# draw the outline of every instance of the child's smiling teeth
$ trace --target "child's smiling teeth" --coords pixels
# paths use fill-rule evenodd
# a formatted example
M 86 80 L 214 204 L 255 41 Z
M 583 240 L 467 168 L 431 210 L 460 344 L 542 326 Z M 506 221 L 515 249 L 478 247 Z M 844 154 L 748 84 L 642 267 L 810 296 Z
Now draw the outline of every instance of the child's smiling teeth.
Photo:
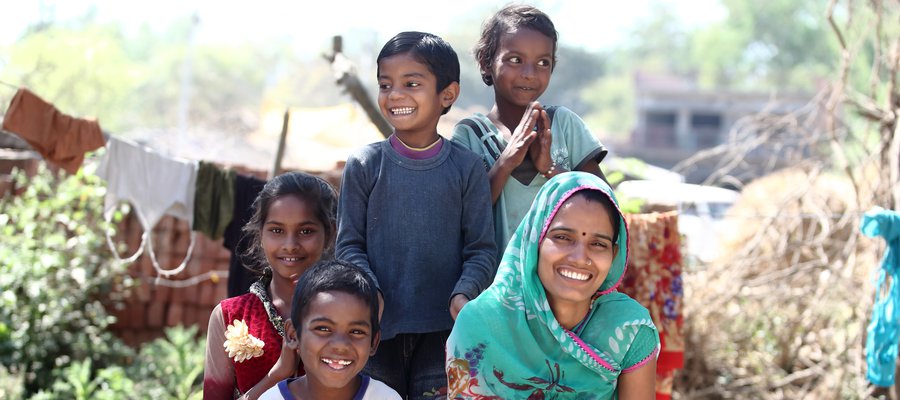
M 334 369 L 341 369 L 345 368 L 351 364 L 352 364 L 352 360 L 339 360 L 326 358 L 322 358 L 321 361 L 327 364 Z
M 300 258 L 298 257 L 282 257 L 281 259 L 286 262 L 295 262 L 300 261 Z
M 582 281 L 586 281 L 590 278 L 590 274 L 581 273 L 573 271 L 567 270 L 560 270 L 559 273 L 565 277 L 576 280 Z
M 410 107 L 400 107 L 398 108 L 393 108 L 390 110 L 393 115 L 407 115 L 412 113 L 415 109 L 416 108 Z

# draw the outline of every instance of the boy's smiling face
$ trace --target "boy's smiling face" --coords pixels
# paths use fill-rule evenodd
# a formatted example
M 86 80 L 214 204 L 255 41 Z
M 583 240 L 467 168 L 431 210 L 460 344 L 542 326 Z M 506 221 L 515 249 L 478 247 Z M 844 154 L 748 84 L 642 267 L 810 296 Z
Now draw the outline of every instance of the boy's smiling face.
M 356 379 L 370 356 L 374 353 L 378 340 L 372 341 L 371 308 L 359 297 L 340 291 L 318 292 L 308 305 L 298 333 L 299 345 L 298 351 L 304 367 L 308 384 L 312 388 L 318 386 L 319 390 L 332 391 L 338 389 L 352 390 L 351 395 L 358 389 L 359 383 Z
M 410 53 L 401 53 L 382 59 L 379 63 L 378 82 L 379 86 L 378 103 L 381 112 L 390 124 L 394 127 L 397 134 L 405 140 L 412 140 L 434 141 L 437 137 L 436 127 L 444 108 L 452 105 L 458 93 L 458 83 L 454 82 L 440 91 L 437 87 L 437 79 L 424 63 L 420 62 Z

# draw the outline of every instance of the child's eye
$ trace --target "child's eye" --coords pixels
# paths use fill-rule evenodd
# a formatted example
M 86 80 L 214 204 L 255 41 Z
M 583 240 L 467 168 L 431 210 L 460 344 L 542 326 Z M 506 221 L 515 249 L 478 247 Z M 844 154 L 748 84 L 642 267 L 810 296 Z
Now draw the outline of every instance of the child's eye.
M 304 228 L 300 230 L 300 234 L 303 235 L 309 235 L 315 233 L 315 230 L 313 229 L 308 228 Z
M 270 228 L 269 230 L 270 232 L 275 234 L 279 234 L 283 233 L 283 229 L 281 228 Z
M 521 60 L 518 56 L 514 56 L 509 58 L 509 62 L 514 63 L 520 63 L 521 61 Z
M 362 336 L 368 336 L 368 332 L 364 330 L 356 329 L 354 329 L 349 332 L 353 335 Z
M 538 65 L 543 67 L 547 67 L 551 66 L 551 61 L 547 59 L 542 59 L 538 61 Z
M 417 87 L 421 86 L 421 84 L 417 82 L 409 82 L 405 85 L 408 87 Z
M 387 84 L 379 84 L 379 90 L 383 91 L 391 88 L 391 85 Z
M 321 332 L 329 332 L 331 331 L 329 327 L 325 326 L 316 326 L 312 328 L 314 331 Z

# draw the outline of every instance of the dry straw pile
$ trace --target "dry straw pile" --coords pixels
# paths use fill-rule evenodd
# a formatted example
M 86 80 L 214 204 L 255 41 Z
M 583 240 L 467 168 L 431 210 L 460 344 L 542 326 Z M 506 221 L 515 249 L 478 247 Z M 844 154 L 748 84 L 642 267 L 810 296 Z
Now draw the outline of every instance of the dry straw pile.
M 841 47 L 838 72 L 830 84 L 804 109 L 790 115 L 763 114 L 746 118 L 733 127 L 727 144 L 699 154 L 675 168 L 684 172 L 701 163 L 714 163 L 718 172 L 706 182 L 740 188 L 743 196 L 727 217 L 731 227 L 719 260 L 708 264 L 693 265 L 685 270 L 685 366 L 676 383 L 675 399 L 857 399 L 877 397 L 898 399 L 897 392 L 870 387 L 865 377 L 865 338 L 875 292 L 874 280 L 885 245 L 882 239 L 869 239 L 858 232 L 861 215 L 875 206 L 900 210 L 900 28 L 900 1 L 840 2 L 832 0 L 826 16 Z M 839 18 L 834 11 L 836 5 L 843 7 Z

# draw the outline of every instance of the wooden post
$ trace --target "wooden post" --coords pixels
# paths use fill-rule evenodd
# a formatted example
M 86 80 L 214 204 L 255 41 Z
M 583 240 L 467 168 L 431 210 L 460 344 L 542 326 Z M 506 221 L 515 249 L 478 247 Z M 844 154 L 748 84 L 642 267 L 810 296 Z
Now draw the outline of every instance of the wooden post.
M 276 153 L 275 160 L 273 167 L 269 175 L 269 180 L 275 177 L 281 169 L 282 161 L 286 144 L 286 137 L 289 129 L 290 115 L 290 109 L 286 109 L 284 114 L 283 125 Z
M 333 54 L 324 56 L 331 64 L 334 75 L 338 84 L 343 86 L 346 90 L 357 103 L 361 105 L 370 120 L 379 130 L 386 139 L 389 136 L 393 133 L 393 128 L 383 117 L 377 105 L 372 99 L 358 78 L 354 65 L 347 57 L 342 54 L 342 39 L 340 35 L 333 38 Z

